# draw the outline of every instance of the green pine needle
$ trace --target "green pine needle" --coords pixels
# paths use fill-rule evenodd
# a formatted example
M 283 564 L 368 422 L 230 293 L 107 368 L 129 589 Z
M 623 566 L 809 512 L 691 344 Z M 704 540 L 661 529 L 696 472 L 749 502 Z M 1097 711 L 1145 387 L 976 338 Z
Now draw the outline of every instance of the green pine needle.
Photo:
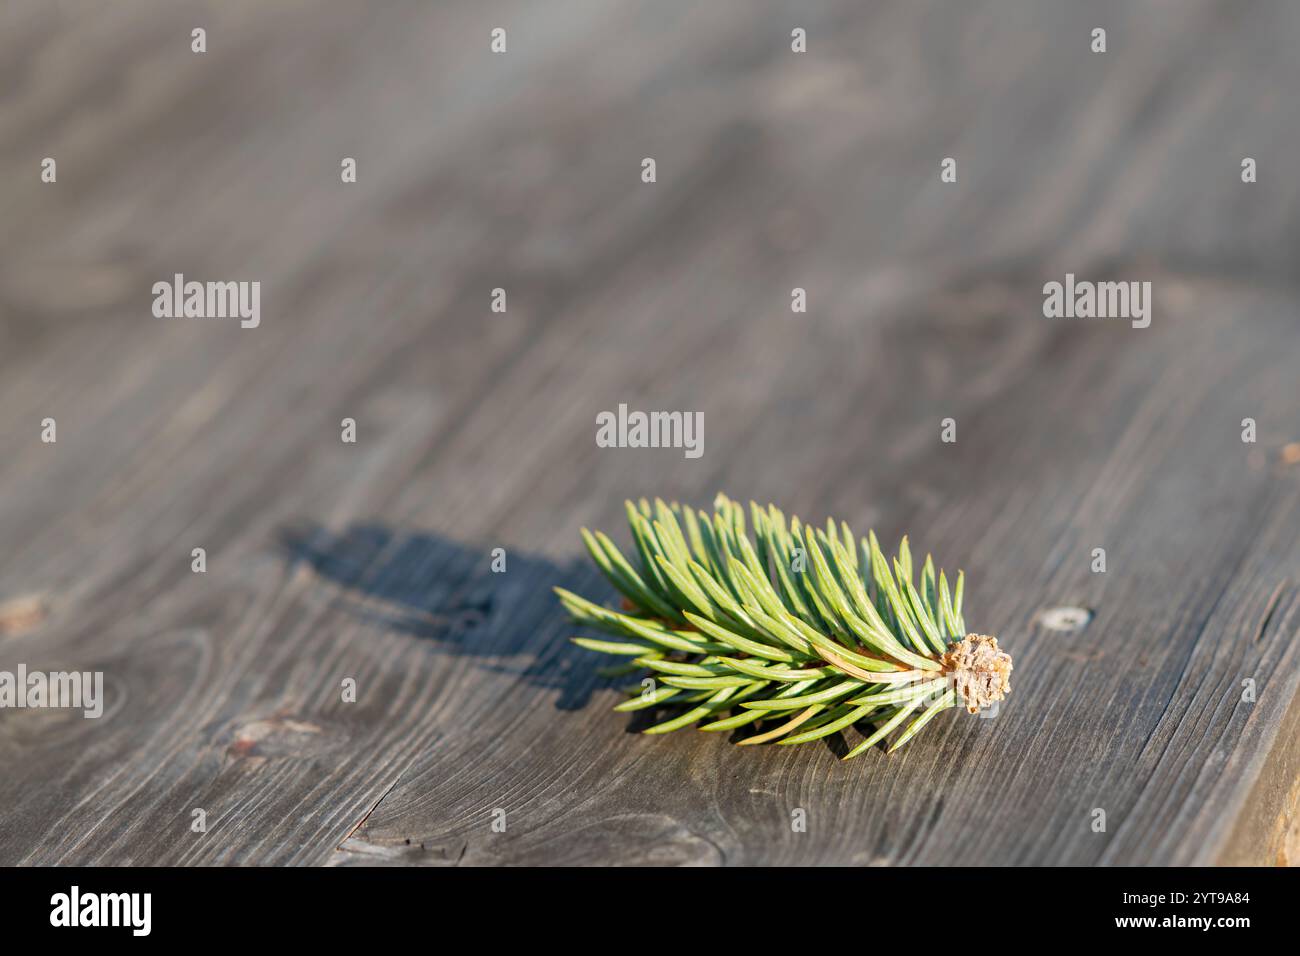
M 847 525 L 830 521 L 820 530 L 774 508 L 750 505 L 751 538 L 743 508 L 720 493 L 711 515 L 674 503 L 626 502 L 633 543 L 630 561 L 606 535 L 582 529 L 582 538 L 598 567 L 623 597 L 623 610 L 605 608 L 562 588 L 554 589 L 575 622 L 618 639 L 572 638 L 581 647 L 634 660 L 613 670 L 619 674 L 650 672 L 616 711 L 669 708 L 673 715 L 643 732 L 658 735 L 708 720 L 698 729 L 714 732 L 757 726 L 758 732 L 737 741 L 743 745 L 776 741 L 784 745 L 812 742 L 860 723 L 877 727 L 843 759 L 858 755 L 901 727 L 890 752 L 907 742 L 940 711 L 962 704 L 973 713 L 1008 693 L 1011 660 L 992 637 L 967 633 L 962 611 L 965 575 L 959 571 L 953 587 L 927 554 L 916 583 L 909 543 L 905 536 L 893 561 L 887 559 L 874 533 L 856 543 Z

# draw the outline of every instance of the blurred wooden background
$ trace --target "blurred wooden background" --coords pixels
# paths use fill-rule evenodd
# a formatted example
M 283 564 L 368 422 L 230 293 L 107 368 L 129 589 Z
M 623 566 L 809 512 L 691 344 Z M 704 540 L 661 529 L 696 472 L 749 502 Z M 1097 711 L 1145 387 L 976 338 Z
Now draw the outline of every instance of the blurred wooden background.
M 1117 864 L 1294 861 L 1300 751 L 1300 412 L 1298 319 L 1300 6 L 1283 2 L 577 2 L 17 2 L 0 8 L 0 666 L 104 671 L 109 695 L 103 719 L 37 709 L 0 711 L 0 863 L 184 864 L 811 863 Z M 579 526 L 602 527 L 623 542 L 622 499 L 646 494 L 706 505 L 718 489 L 821 520 L 830 513 L 894 543 L 901 533 L 969 577 L 966 620 L 1015 654 L 1013 693 L 996 720 L 947 713 L 900 753 L 837 761 L 835 745 L 736 749 L 714 735 L 637 736 L 551 596 L 551 585 L 610 596 L 580 553 Z M 1153 324 L 1044 320 L 1041 287 L 1065 276 L 1154 282 Z M 174 275 L 262 282 L 262 324 L 153 318 L 151 285 Z M 595 447 L 595 414 L 618 406 L 704 412 L 704 455 Z M 1043 628 L 1038 615 L 1061 605 L 1091 608 L 1096 618 L 1076 635 Z M 790 313 L 792 287 L 808 289 L 808 314 Z M 340 183 L 342 157 L 358 159 L 359 182 Z M 508 573 L 489 572 L 491 548 L 507 548 Z M 489 53 L 488 34 L 508 30 L 508 54 Z M 791 28 L 808 30 L 808 53 L 790 52 Z M 39 181 L 44 156 L 58 159 L 57 184 Z M 1259 182 L 1241 183 L 1242 157 L 1258 160 Z M 1088 50 L 1095 26 L 1109 30 L 1105 55 Z M 658 183 L 639 182 L 644 156 L 657 159 Z M 340 442 L 342 418 L 357 419 L 358 443 Z M 938 180 L 946 156 L 958 159 L 958 183 Z M 1107 549 L 1107 573 L 1090 573 L 1092 548 Z M 194 26 L 207 29 L 208 53 L 190 52 Z M 496 286 L 508 290 L 508 313 L 488 310 Z M 43 418 L 57 419 L 57 444 L 39 441 Z M 191 573 L 192 548 L 207 549 L 208 572 Z M 957 420 L 957 443 L 939 441 L 944 417 Z M 1245 417 L 1258 421 L 1258 443 L 1241 442 Z

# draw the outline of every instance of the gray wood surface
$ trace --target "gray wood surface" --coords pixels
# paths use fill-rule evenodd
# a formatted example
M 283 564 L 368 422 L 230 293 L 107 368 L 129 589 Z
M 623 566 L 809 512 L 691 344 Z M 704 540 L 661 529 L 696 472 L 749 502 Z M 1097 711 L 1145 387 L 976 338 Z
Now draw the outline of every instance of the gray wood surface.
M 109 699 L 101 720 L 38 709 L 0 711 L 0 864 L 187 864 L 810 863 L 1121 864 L 1293 861 L 1300 731 L 1300 337 L 1298 329 L 1300 6 L 1282 2 L 532 2 L 18 3 L 0 9 L 0 669 L 102 669 Z M 947 713 L 900 753 L 837 761 L 845 744 L 737 749 L 712 734 L 636 735 L 597 656 L 574 647 L 551 585 L 612 597 L 580 553 L 579 526 L 602 527 L 623 542 L 622 499 L 646 494 L 706 505 L 717 490 L 912 542 L 969 575 L 966 620 L 1015 655 L 1013 693 L 995 720 Z M 1066 274 L 1155 284 L 1152 327 L 1042 318 L 1042 284 Z M 150 286 L 174 275 L 262 282 L 262 325 L 153 318 Z M 704 412 L 705 452 L 597 449 L 594 416 L 619 405 Z M 1079 634 L 1045 629 L 1039 615 L 1062 605 L 1096 612 Z M 358 158 L 359 183 L 340 183 L 341 157 Z M 1108 53 L 1088 51 L 1093 26 L 1108 28 Z M 494 26 L 508 29 L 508 54 L 488 52 Z M 809 53 L 790 53 L 792 27 L 808 29 Z M 808 314 L 790 313 L 793 286 L 808 289 Z M 190 52 L 191 27 L 208 29 L 208 53 Z M 58 183 L 39 181 L 42 157 L 58 159 Z M 945 156 L 958 158 L 958 183 L 938 181 Z M 1258 160 L 1259 182 L 1241 183 L 1241 157 Z M 657 158 L 658 182 L 639 182 L 643 156 Z M 490 573 L 491 548 L 507 548 L 507 573 Z M 340 442 L 342 418 L 357 419 L 358 443 Z M 508 289 L 508 313 L 488 310 L 496 286 Z M 190 572 L 193 547 L 207 549 L 207 573 Z M 942 418 L 957 420 L 957 443 L 940 442 Z M 57 443 L 40 442 L 44 417 L 57 419 Z M 1090 572 L 1094 547 L 1107 549 L 1107 573 Z M 1257 420 L 1258 443 L 1241 442 L 1245 417 Z

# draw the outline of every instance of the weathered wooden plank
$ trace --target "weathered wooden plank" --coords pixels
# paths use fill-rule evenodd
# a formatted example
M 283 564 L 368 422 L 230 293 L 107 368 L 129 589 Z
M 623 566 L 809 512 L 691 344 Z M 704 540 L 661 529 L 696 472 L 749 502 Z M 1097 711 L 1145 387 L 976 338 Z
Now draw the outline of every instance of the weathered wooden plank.
M 1291 54 L 1300 12 L 1284 4 L 981 4 L 647 5 L 527 4 L 9 5 L 0 35 L 0 213 L 0 413 L 0 599 L 26 600 L 0 630 L 0 666 L 102 668 L 110 703 L 98 722 L 42 711 L 0 712 L 0 863 L 1179 863 L 1276 861 L 1294 807 L 1300 504 L 1295 454 L 1300 359 L 1292 260 L 1298 185 L 1282 172 L 1300 131 L 1275 119 L 1300 71 Z M 608 595 L 578 554 L 577 527 L 617 528 L 624 496 L 659 494 L 705 504 L 717 489 L 913 540 L 971 575 L 968 620 L 1016 654 L 1013 697 L 995 720 L 944 718 L 901 753 L 838 761 L 843 745 L 738 749 L 709 734 L 638 737 L 550 596 L 552 584 Z M 176 273 L 263 281 L 264 322 L 257 330 L 151 318 L 149 286 Z M 1041 286 L 1068 273 L 1154 282 L 1153 326 L 1044 320 Z M 703 411 L 706 455 L 595 448 L 594 415 L 618 405 Z M 1059 604 L 1096 612 L 1083 633 L 1062 636 L 1037 621 Z M 207 19 L 210 53 L 189 53 L 189 28 Z M 509 55 L 487 53 L 489 27 L 510 27 Z M 790 26 L 810 29 L 810 53 L 789 53 Z M 359 157 L 359 183 L 338 183 L 342 155 Z M 59 184 L 38 182 L 41 156 L 58 156 Z M 1089 29 L 1107 26 L 1110 52 L 1088 53 Z M 1260 160 L 1260 182 L 1240 183 L 1241 155 Z M 959 158 L 958 184 L 938 182 L 941 157 Z M 342 417 L 358 419 L 358 445 L 338 441 Z M 509 289 L 509 312 L 488 312 L 493 287 Z M 808 314 L 788 310 L 794 285 L 809 290 Z M 55 446 L 38 442 L 45 415 L 60 422 Z M 659 182 L 638 182 L 645 155 L 658 158 Z M 1258 420 L 1259 444 L 1240 442 L 1241 418 Z M 488 570 L 494 546 L 508 548 L 507 573 Z M 190 573 L 195 546 L 208 549 L 208 573 Z M 939 441 L 939 420 L 952 416 L 959 441 Z M 1107 549 L 1107 573 L 1090 572 L 1092 548 Z M 190 832 L 193 809 L 207 811 L 208 833 Z M 358 681 L 357 703 L 341 701 L 343 678 Z

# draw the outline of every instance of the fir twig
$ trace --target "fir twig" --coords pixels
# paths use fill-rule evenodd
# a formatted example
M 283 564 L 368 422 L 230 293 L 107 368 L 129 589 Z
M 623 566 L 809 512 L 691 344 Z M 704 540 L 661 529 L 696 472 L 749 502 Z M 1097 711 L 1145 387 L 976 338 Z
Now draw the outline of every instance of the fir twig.
M 606 608 L 562 588 L 554 589 L 574 620 L 615 639 L 573 638 L 583 648 L 632 659 L 618 673 L 649 671 L 650 680 L 631 686 L 620 711 L 668 707 L 676 712 L 644 733 L 660 734 L 705 721 L 698 729 L 715 732 L 756 726 L 759 731 L 738 743 L 807 743 L 864 722 L 877 728 L 844 757 L 854 757 L 902 727 L 888 750 L 897 750 L 941 711 L 960 704 L 972 713 L 1005 697 L 1012 661 L 991 636 L 967 633 L 963 616 L 964 574 L 959 572 L 953 587 L 927 554 L 916 582 L 908 539 L 904 537 L 892 562 L 887 560 L 874 533 L 856 543 L 847 525 L 828 521 L 824 529 L 808 526 L 774 508 L 751 505 L 752 539 L 743 507 L 719 494 L 712 515 L 657 500 L 626 503 L 635 556 L 630 562 L 607 535 L 582 530 L 582 537 L 595 563 L 624 598 L 621 610 Z

